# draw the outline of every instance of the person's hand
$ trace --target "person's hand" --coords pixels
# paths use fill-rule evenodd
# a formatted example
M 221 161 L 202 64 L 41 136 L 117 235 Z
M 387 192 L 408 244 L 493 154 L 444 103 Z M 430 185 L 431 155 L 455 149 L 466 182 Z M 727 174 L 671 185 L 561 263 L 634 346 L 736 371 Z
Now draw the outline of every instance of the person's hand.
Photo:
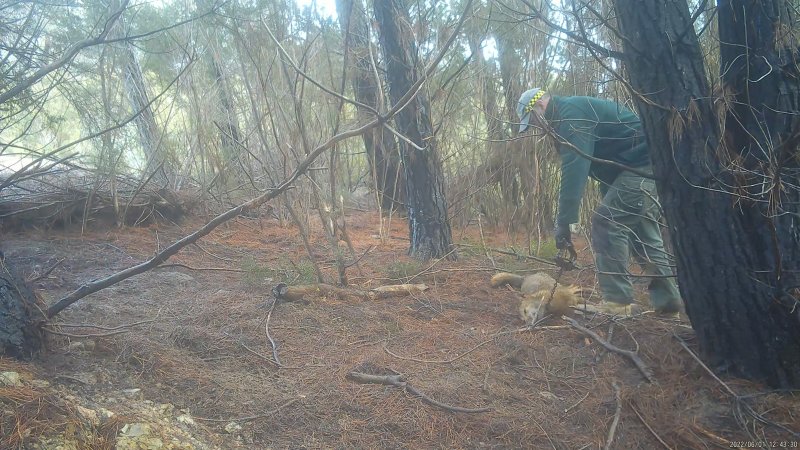
M 555 228 L 555 232 L 554 234 L 556 246 L 557 249 L 561 250 L 563 249 L 574 248 L 571 238 L 571 233 L 570 228 L 568 224 L 557 224 Z

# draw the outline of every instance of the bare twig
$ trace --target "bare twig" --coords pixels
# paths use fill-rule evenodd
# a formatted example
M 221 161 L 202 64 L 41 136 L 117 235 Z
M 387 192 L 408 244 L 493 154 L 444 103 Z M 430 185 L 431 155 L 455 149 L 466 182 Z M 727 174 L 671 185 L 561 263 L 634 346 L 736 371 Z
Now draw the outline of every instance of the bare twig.
M 106 21 L 100 34 L 96 37 L 83 39 L 73 45 L 58 59 L 40 68 L 30 76 L 18 82 L 14 86 L 0 94 L 0 104 L 3 104 L 25 90 L 50 73 L 70 63 L 80 51 L 85 48 L 104 43 L 106 37 L 128 5 L 128 0 L 125 0 L 120 3 L 119 8 L 112 12 Z
M 55 324 L 61 327 L 77 328 L 81 327 L 99 329 L 109 331 L 106 333 L 84 334 L 75 334 L 59 331 L 44 327 L 42 329 L 47 332 L 52 334 L 74 338 L 106 337 L 133 331 L 129 328 L 149 323 L 155 322 L 157 319 L 148 320 L 112 327 L 104 327 L 96 325 L 68 324 Z
M 242 273 L 247 271 L 243 269 L 239 269 L 216 267 L 195 267 L 187 265 L 180 263 L 173 263 L 171 264 L 164 264 L 159 266 L 153 269 L 160 269 L 174 267 L 178 267 L 183 268 L 194 271 L 216 271 L 231 272 Z
M 211 422 L 243 422 L 271 416 L 275 414 L 281 410 L 301 400 L 304 397 L 299 397 L 288 401 L 274 409 L 268 412 L 256 415 L 249 416 L 231 419 L 229 418 L 224 419 L 220 419 L 197 417 L 192 417 L 196 420 Z
M 61 328 L 90 328 L 103 330 L 108 331 L 114 331 L 154 322 L 158 319 L 150 319 L 144 321 L 112 327 L 108 327 L 90 324 L 76 324 L 56 323 L 56 325 Z
M 587 393 L 577 402 L 571 406 L 565 409 L 564 410 L 565 415 L 567 413 L 576 407 L 581 403 L 588 397 L 590 392 L 588 390 Z
M 223 333 L 232 339 L 247 351 L 252 354 L 268 362 L 281 368 L 286 368 L 275 361 L 264 355 L 252 349 L 248 346 L 239 340 L 234 338 L 226 333 Z
M 347 264 L 346 267 L 348 268 L 358 264 L 364 257 L 375 248 L 377 248 L 373 245 L 370 245 L 364 252 L 363 254 L 353 261 Z
M 732 388 L 723 381 L 704 363 L 700 359 L 688 346 L 685 341 L 673 332 L 673 336 L 698 364 L 721 385 L 733 397 L 735 406 L 734 415 L 739 422 L 744 423 L 740 418 L 740 414 L 742 409 L 756 420 L 766 425 L 770 425 L 786 432 L 796 438 L 800 438 L 800 433 L 794 431 L 783 425 L 768 419 L 753 409 L 745 400 L 745 398 L 736 393 Z M 759 443 L 768 444 L 768 442 L 754 436 Z M 748 427 L 742 426 L 752 437 L 753 435 Z
M 643 424 L 658 441 L 662 444 L 664 448 L 668 450 L 673 450 L 653 429 L 645 420 L 638 410 L 634 407 L 633 403 L 628 404 Z
M 622 355 L 630 359 L 641 373 L 644 375 L 648 382 L 654 382 L 654 377 L 652 372 L 635 352 L 628 350 L 624 350 L 609 343 L 603 339 L 595 332 L 581 325 L 576 320 L 562 315 L 562 319 L 566 321 L 574 328 L 582 332 L 592 338 L 608 350 Z
M 513 256 L 530 260 L 538 262 L 552 266 L 557 266 L 554 262 L 546 259 L 540 258 L 533 256 L 521 254 L 515 251 L 508 251 L 502 250 L 495 248 L 487 247 L 486 250 L 502 254 Z M 460 243 L 453 244 L 457 246 L 472 247 L 478 247 L 474 245 Z
M 444 364 L 451 363 L 469 354 L 475 350 L 492 341 L 494 339 L 488 339 L 474 346 L 465 352 L 457 356 L 447 360 L 424 360 L 413 358 L 401 356 L 396 354 L 391 351 L 384 344 L 383 348 L 386 353 L 394 357 L 399 359 L 417 362 L 421 363 L 434 364 Z
M 605 447 L 604 446 L 605 450 L 609 450 L 614 440 L 616 428 L 617 428 L 621 414 L 622 407 L 621 396 L 620 388 L 616 380 L 611 383 L 615 393 L 616 405 L 616 411 L 611 425 L 609 429 Z
M 406 283 L 410 283 L 411 281 L 427 272 L 440 262 L 446 260 L 450 255 L 456 251 L 455 247 L 440 258 L 435 260 L 427 267 L 423 270 L 416 274 L 410 277 L 406 281 Z
M 86 338 L 103 337 L 107 337 L 125 333 L 132 331 L 133 330 L 121 330 L 113 332 L 92 334 L 77 334 L 67 333 L 50 329 L 51 328 L 42 327 L 42 330 L 51 334 L 63 336 L 73 338 L 79 339 Z
M 27 283 L 33 283 L 45 278 L 56 268 L 62 263 L 63 263 L 65 259 L 61 259 L 54 264 L 43 273 L 40 275 L 33 278 L 26 280 Z
M 392 375 L 375 375 L 356 372 L 351 372 L 347 374 L 346 378 L 357 383 L 390 385 L 401 388 L 410 394 L 418 397 L 424 402 L 429 404 L 452 412 L 465 413 L 480 413 L 490 411 L 490 408 L 486 407 L 472 409 L 448 405 L 437 401 L 429 397 L 418 390 L 408 383 L 403 375 L 396 374 Z
M 283 366 L 279 359 L 277 351 L 277 345 L 271 336 L 269 330 L 269 324 L 271 317 L 273 311 L 277 303 L 277 298 L 274 298 L 269 311 L 266 318 L 265 323 L 265 333 L 268 340 L 271 345 L 274 360 L 278 366 Z

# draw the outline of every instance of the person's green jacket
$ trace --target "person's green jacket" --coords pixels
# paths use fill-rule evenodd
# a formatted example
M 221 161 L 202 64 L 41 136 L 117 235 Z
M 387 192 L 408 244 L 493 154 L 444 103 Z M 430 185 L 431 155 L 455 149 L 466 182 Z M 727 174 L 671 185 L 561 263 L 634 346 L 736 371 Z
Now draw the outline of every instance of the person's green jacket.
M 578 222 L 580 201 L 589 175 L 607 186 L 611 184 L 622 170 L 611 165 L 592 161 L 579 155 L 575 149 L 589 156 L 622 164 L 629 167 L 642 168 L 650 166 L 650 157 L 639 118 L 631 111 L 615 102 L 589 97 L 576 96 L 570 97 L 552 96 L 545 113 L 545 118 L 556 133 L 557 145 L 562 161 L 561 179 L 557 223 L 569 224 Z

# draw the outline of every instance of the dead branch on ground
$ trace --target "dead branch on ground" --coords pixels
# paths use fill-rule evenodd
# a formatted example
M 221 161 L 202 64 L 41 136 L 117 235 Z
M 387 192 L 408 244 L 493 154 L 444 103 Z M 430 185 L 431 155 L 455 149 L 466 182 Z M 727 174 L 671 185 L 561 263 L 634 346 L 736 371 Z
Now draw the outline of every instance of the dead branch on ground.
M 621 394 L 620 388 L 616 380 L 611 383 L 615 393 L 616 409 L 613 421 L 609 429 L 608 436 L 606 441 L 605 450 L 609 450 L 614 440 L 616 429 L 618 425 L 621 414 L 622 409 Z
M 424 284 L 400 284 L 396 285 L 388 285 L 382 286 L 372 289 L 372 292 L 379 298 L 391 296 L 401 296 L 418 294 L 428 289 L 428 286 Z
M 322 283 L 303 285 L 290 286 L 285 283 L 280 283 L 271 289 L 273 294 L 278 300 L 293 302 L 308 302 L 307 296 L 333 297 L 343 299 L 355 297 L 364 300 L 371 298 L 368 293 L 355 289 L 344 288 Z
M 429 404 L 452 412 L 465 413 L 480 413 L 490 411 L 490 408 L 486 407 L 472 409 L 448 405 L 437 401 L 420 392 L 409 383 L 403 375 L 396 374 L 394 375 L 375 375 L 356 372 L 351 372 L 347 374 L 346 378 L 357 383 L 368 384 L 380 384 L 398 387 L 404 390 L 410 394 L 418 397 L 424 402 Z
M 274 360 L 278 366 L 282 366 L 277 351 L 277 345 L 271 336 L 269 330 L 269 323 L 273 312 L 278 301 L 278 298 L 274 298 L 269 311 L 265 320 L 265 334 L 267 339 L 271 345 Z
M 648 382 L 655 382 L 654 377 L 652 372 L 642 360 L 636 352 L 622 349 L 611 344 L 602 338 L 595 332 L 581 325 L 576 320 L 562 315 L 562 319 L 568 322 L 571 326 L 592 338 L 608 350 L 622 355 L 631 360 L 637 368 L 644 376 Z

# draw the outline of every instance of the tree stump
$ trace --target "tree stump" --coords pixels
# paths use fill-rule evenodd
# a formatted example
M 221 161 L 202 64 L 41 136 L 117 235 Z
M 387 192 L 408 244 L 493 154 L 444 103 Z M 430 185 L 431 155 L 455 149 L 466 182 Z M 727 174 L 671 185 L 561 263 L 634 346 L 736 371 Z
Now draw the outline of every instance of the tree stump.
M 10 356 L 22 359 L 28 359 L 41 348 L 43 340 L 41 325 L 45 320 L 41 312 L 43 308 L 37 308 L 35 296 L 22 277 L 18 275 L 0 253 L 0 355 Z

